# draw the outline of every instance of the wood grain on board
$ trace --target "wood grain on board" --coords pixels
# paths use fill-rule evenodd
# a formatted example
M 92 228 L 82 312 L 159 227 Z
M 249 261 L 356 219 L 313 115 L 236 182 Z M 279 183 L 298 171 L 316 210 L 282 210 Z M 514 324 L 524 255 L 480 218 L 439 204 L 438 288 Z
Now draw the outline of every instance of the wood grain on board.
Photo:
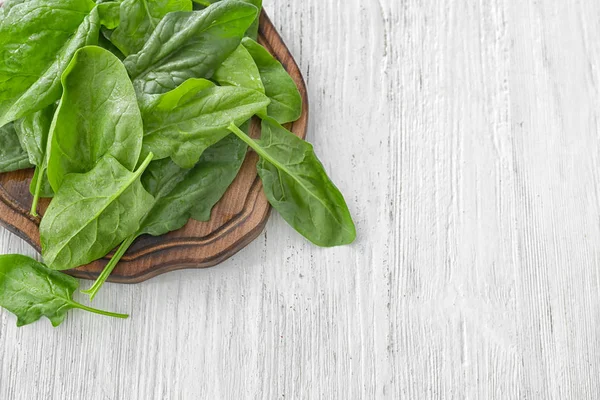
M 201 268 L 213 266 L 232 256 L 258 236 L 263 229 L 269 216 L 270 208 L 256 171 L 257 155 L 250 150 L 238 176 L 222 199 L 213 209 L 211 220 L 207 222 L 190 221 L 184 228 L 159 237 L 145 236 L 138 239 L 111 274 L 109 281 L 124 283 L 136 283 L 169 271 L 185 268 Z M 32 200 L 29 187 L 34 170 L 24 170 L 11 173 L 0 174 L 0 224 L 25 240 L 40 251 L 39 226 L 40 218 L 33 217 L 29 212 Z M 290 130 L 299 137 L 305 138 L 308 119 L 308 104 L 306 87 L 298 66 L 264 11 L 260 18 L 259 41 L 281 62 L 297 84 L 303 99 L 303 112 L 300 119 L 290 125 Z M 74 276 L 86 279 L 95 279 L 109 260 L 109 256 L 92 264 L 67 272 Z M 254 119 L 250 133 L 254 137 L 260 137 L 260 123 Z M 49 203 L 49 199 L 42 199 L 40 206 L 42 216 Z

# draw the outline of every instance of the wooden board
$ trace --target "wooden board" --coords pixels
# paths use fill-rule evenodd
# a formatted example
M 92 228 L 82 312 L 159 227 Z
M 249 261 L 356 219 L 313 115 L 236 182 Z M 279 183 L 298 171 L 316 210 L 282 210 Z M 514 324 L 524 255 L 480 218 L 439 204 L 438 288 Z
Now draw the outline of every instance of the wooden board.
M 108 281 L 124 283 L 136 283 L 166 272 L 186 268 L 203 268 L 213 266 L 232 256 L 256 238 L 264 228 L 270 212 L 270 207 L 262 190 L 262 185 L 257 176 L 256 170 L 257 154 L 249 152 L 238 176 L 223 198 L 215 207 L 210 222 L 191 221 L 182 229 L 160 237 L 145 236 L 138 239 L 113 272 Z M 0 224 L 25 240 L 40 251 L 40 244 L 38 227 L 41 220 L 29 214 L 32 200 L 28 187 L 34 170 L 26 170 L 10 173 L 0 174 Z M 298 136 L 305 139 L 308 119 L 308 104 L 306 87 L 298 66 L 268 17 L 263 10 L 260 20 L 259 42 L 264 46 L 281 62 L 297 84 L 303 99 L 303 113 L 299 120 L 287 127 Z M 86 279 L 95 279 L 108 261 L 109 257 L 69 272 L 73 276 Z M 252 128 L 252 137 L 260 136 L 260 125 L 254 120 Z M 45 199 L 39 207 L 42 215 L 50 202 Z

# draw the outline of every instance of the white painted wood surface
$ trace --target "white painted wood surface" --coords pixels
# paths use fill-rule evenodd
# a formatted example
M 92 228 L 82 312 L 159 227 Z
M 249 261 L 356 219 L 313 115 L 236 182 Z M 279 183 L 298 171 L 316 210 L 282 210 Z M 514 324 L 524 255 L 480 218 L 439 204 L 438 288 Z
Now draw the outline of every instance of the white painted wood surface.
M 600 174 L 600 3 L 596 0 L 426 0 L 267 0 L 266 7 L 305 73 L 310 91 L 312 115 L 309 136 L 334 179 L 347 196 L 361 236 L 354 246 L 327 250 L 311 247 L 274 214 L 264 234 L 245 250 L 216 269 L 175 272 L 135 286 L 108 285 L 95 303 L 108 309 L 132 313 L 128 321 L 112 320 L 75 311 L 58 330 L 45 321 L 17 330 L 14 316 L 0 310 L 0 399 L 568 399 L 597 399 L 600 395 Z M 23 241 L 0 229 L 0 253 L 34 253 Z

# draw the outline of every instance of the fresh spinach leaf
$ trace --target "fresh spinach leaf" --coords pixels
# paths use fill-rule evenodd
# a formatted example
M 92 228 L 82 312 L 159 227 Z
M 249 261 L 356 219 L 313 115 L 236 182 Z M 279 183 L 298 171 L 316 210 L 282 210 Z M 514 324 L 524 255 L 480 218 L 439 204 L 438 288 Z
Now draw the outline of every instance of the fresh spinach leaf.
M 267 111 L 268 116 L 274 119 L 281 124 L 295 121 L 302 115 L 302 98 L 295 83 L 279 61 L 278 61 L 262 46 L 250 38 L 244 38 L 242 43 L 253 58 L 259 70 L 266 94 L 271 100 L 270 104 Z
M 55 328 L 64 321 L 67 311 L 75 308 L 102 315 L 119 318 L 125 318 L 129 316 L 95 309 L 76 302 L 72 299 L 72 295 L 79 285 L 76 279 L 60 272 L 47 269 L 44 265 L 29 257 L 18 255 L 0 255 L 0 305 L 17 316 L 17 326 L 23 326 L 35 322 L 43 316 L 47 317 Z
M 254 60 L 246 48 L 241 44 L 221 65 L 215 72 L 212 79 L 216 81 L 223 86 L 235 86 L 255 90 L 261 93 L 265 94 L 265 88 L 262 82 L 260 73 Z
M 175 88 L 190 78 L 210 78 L 218 67 L 239 45 L 244 33 L 256 18 L 257 10 L 254 6 L 235 0 L 228 0 L 209 7 L 201 11 L 168 13 L 160 22 L 142 49 L 137 53 L 126 57 L 124 63 L 130 75 L 143 109 L 154 100 L 154 95 L 165 93 Z
M 118 27 L 120 23 L 120 2 L 113 1 L 111 2 L 104 2 L 97 5 L 101 25 L 107 29 L 112 30 Z
M 52 197 L 54 193 L 48 181 L 46 170 L 46 156 L 47 141 L 54 113 L 56 107 L 52 105 L 42 110 L 29 115 L 15 122 L 15 127 L 22 147 L 27 151 L 31 164 L 36 166 L 36 170 L 30 186 L 30 191 L 34 197 L 30 213 L 34 216 L 38 216 L 37 211 L 37 207 L 40 197 Z
M 31 166 L 27 152 L 22 148 L 15 130 L 13 123 L 10 123 L 0 128 L 0 173 L 14 171 L 29 168 L 31 168 Z
M 91 288 L 83 292 L 90 295 L 92 300 L 125 253 L 138 237 L 144 234 L 159 236 L 183 227 L 191 217 L 200 220 L 208 220 L 213 207 L 220 200 L 239 172 L 246 155 L 247 145 L 234 135 L 230 135 L 205 151 L 197 165 L 191 169 L 182 169 L 170 160 L 165 159 L 152 162 L 142 177 L 142 183 L 147 191 L 154 196 L 154 201 L 140 225 L 139 230 L 124 241 Z M 241 129 L 247 129 L 247 124 Z
M 152 204 L 153 198 L 143 187 L 140 181 L 140 177 L 152 159 L 151 153 L 136 172 L 131 172 L 114 157 L 107 153 L 90 172 L 79 174 L 70 174 L 66 176 L 62 185 L 50 205 L 40 225 L 40 234 L 44 260 L 51 269 L 61 270 L 75 268 L 103 257 L 126 238 L 137 231 L 141 220 L 148 210 L 148 205 Z
M 322 164 L 315 155 L 312 145 L 300 139 L 270 118 L 263 118 L 261 140 L 253 140 L 234 125 L 230 125 L 229 129 L 256 151 L 260 158 L 257 166 L 259 175 L 263 183 L 265 193 L 270 203 L 292 227 L 316 245 L 327 247 L 349 244 L 355 240 L 356 232 L 353 221 L 343 196 L 327 175 Z
M 120 25 L 110 34 L 110 39 L 123 54 L 128 55 L 139 52 L 153 32 L 162 18 L 169 12 L 182 11 L 192 11 L 192 5 L 191 0 L 124 0 L 120 6 Z
M 143 137 L 143 125 L 134 90 L 123 65 L 118 58 L 108 51 L 97 46 L 88 46 L 78 51 L 62 77 L 63 95 L 53 121 L 48 141 L 47 162 L 48 180 L 56 193 L 59 189 L 66 175 L 70 173 L 83 173 L 91 170 L 102 156 L 110 154 L 127 169 L 133 170 L 139 159 Z
M 204 80 L 194 80 L 191 85 L 185 84 L 158 99 L 156 107 L 152 108 L 150 112 L 144 112 L 144 152 L 153 152 L 157 159 L 171 157 L 174 162 L 183 168 L 192 168 L 206 149 L 226 137 L 229 133 L 227 128 L 231 121 L 238 125 L 243 123 L 262 110 L 269 104 L 269 99 L 265 95 L 253 90 L 236 87 L 217 87 Z
M 251 26 L 247 29 L 246 35 L 255 39 L 256 39 L 258 35 L 259 23 L 259 17 L 257 16 Z M 195 2 L 194 9 L 202 9 L 222 0 L 192 0 Z M 257 7 L 259 11 L 259 15 L 262 8 L 262 0 L 242 0 Z
M 31 114 L 13 123 L 22 147 L 27 153 L 31 164 L 37 166 L 41 165 L 45 157 L 45 153 L 48 135 L 56 106 L 52 105 L 42 110 Z
M 99 28 L 99 16 L 93 0 L 22 0 L 20 1 L 9 1 L 2 6 L 4 16 L 0 22 L 0 62 L 0 126 L 46 107 L 53 103 L 60 97 L 61 89 L 59 77 L 68 64 L 76 50 L 88 44 L 97 43 Z

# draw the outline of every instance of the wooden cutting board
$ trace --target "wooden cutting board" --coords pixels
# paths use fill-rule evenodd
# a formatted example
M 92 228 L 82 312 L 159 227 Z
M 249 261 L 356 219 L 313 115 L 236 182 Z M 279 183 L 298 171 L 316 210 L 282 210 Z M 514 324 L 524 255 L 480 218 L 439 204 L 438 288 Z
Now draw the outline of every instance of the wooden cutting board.
M 108 281 L 124 283 L 133 283 L 140 282 L 169 271 L 186 268 L 202 268 L 214 266 L 228 258 L 243 248 L 259 235 L 265 227 L 270 211 L 270 207 L 264 194 L 256 170 L 257 154 L 249 152 L 238 176 L 223 198 L 215 207 L 210 222 L 191 221 L 181 230 L 159 237 L 144 236 L 138 239 L 113 272 Z M 28 214 L 33 200 L 28 188 L 34 170 L 25 170 L 11 173 L 0 174 L 0 224 L 25 240 L 40 251 L 39 227 L 40 219 Z M 300 119 L 287 127 L 298 136 L 305 139 L 308 119 L 308 104 L 306 87 L 298 66 L 268 17 L 263 10 L 260 20 L 259 42 L 269 50 L 283 65 L 295 81 L 303 98 L 303 112 Z M 67 272 L 75 277 L 94 280 L 109 260 L 110 256 L 83 267 Z M 260 125 L 255 121 L 252 127 L 252 135 L 257 138 L 260 134 Z M 50 202 L 46 200 L 39 206 L 42 215 Z

